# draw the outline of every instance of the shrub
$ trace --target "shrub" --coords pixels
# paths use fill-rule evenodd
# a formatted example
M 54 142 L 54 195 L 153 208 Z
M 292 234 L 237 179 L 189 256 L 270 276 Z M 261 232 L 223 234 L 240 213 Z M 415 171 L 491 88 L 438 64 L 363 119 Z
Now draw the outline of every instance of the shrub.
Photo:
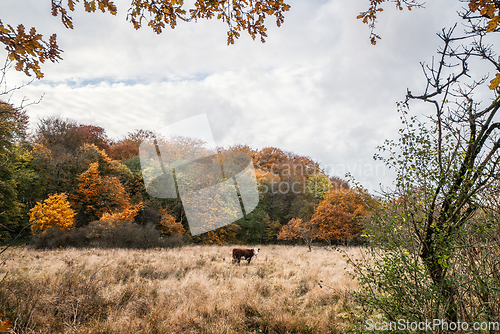
M 95 221 L 82 228 L 66 231 L 55 228 L 48 229 L 44 234 L 38 235 L 33 237 L 33 245 L 37 248 L 83 247 L 116 248 L 127 248 L 142 249 L 160 247 L 172 247 L 182 245 L 182 236 L 176 236 L 166 238 L 162 237 L 154 225 L 150 223 L 143 227 L 131 222 L 120 222 L 114 223 L 99 221 Z

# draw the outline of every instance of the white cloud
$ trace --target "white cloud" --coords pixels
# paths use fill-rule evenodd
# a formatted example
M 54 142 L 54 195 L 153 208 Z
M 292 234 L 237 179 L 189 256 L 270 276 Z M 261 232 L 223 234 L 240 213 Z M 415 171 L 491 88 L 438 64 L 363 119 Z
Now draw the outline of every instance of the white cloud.
M 394 102 L 403 99 L 407 87 L 423 87 L 419 61 L 429 60 L 440 43 L 435 34 L 444 24 L 450 26 L 454 19 L 455 0 L 428 3 L 427 9 L 397 13 L 389 7 L 381 15 L 377 31 L 383 38 L 375 48 L 368 42 L 369 28 L 354 17 L 369 5 L 367 1 L 292 0 L 292 10 L 285 14 L 285 24 L 280 28 L 275 27 L 272 18 L 268 20 L 268 39 L 264 45 L 244 34 L 233 46 L 226 46 L 226 25 L 216 21 L 200 21 L 195 24 L 182 23 L 173 31 L 168 28 L 160 35 L 155 35 L 147 26 L 136 32 L 125 19 L 127 2 L 120 0 L 118 16 L 84 13 L 81 9 L 74 13 L 75 30 L 65 30 L 57 18 L 51 17 L 46 1 L 24 0 L 22 7 L 31 9 L 19 11 L 19 0 L 4 0 L 0 6 L 5 23 L 33 25 L 46 36 L 57 31 L 64 60 L 57 64 L 44 64 L 45 78 L 15 94 L 18 99 L 25 96 L 35 99 L 45 93 L 42 103 L 28 107 L 28 112 L 33 122 L 44 116 L 57 115 L 104 127 L 112 137 L 118 137 L 139 128 L 155 130 L 184 118 L 207 112 L 217 144 L 224 146 L 241 143 L 258 148 L 273 146 L 311 157 L 333 168 L 336 175 L 351 170 L 356 178 L 372 189 L 380 182 L 389 185 L 393 175 L 373 163 L 372 157 L 376 147 L 387 137 L 396 138 L 399 122 Z M 14 74 L 12 83 L 18 82 L 20 75 Z

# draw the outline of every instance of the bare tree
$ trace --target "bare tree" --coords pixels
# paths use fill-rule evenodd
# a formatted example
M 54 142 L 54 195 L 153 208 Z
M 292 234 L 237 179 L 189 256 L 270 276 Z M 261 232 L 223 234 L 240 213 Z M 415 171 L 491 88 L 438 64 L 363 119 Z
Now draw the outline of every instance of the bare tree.
M 433 319 L 445 319 L 450 323 L 474 319 L 488 320 L 497 319 L 500 311 L 496 286 L 500 283 L 498 276 L 493 274 L 494 268 L 500 268 L 497 253 L 499 245 L 497 222 L 500 218 L 497 196 L 500 185 L 500 124 L 498 113 L 500 106 L 500 91 L 488 75 L 488 71 L 495 73 L 500 71 L 500 60 L 495 51 L 494 39 L 499 31 L 488 29 L 488 18 L 466 10 L 458 15 L 466 22 L 463 33 L 457 33 L 457 25 L 450 29 L 443 29 L 438 35 L 442 42 L 437 59 L 428 64 L 421 63 L 427 84 L 421 93 L 416 94 L 408 90 L 405 101 L 398 104 L 404 125 L 400 132 L 399 142 L 388 141 L 379 149 L 389 154 L 375 155 L 397 171 L 397 179 L 394 191 L 386 193 L 368 231 L 373 246 L 370 260 L 354 266 L 359 278 L 365 285 L 364 293 L 371 296 L 370 304 L 384 311 L 389 319 L 411 318 L 416 320 Z M 410 104 L 420 100 L 433 107 L 425 122 L 410 114 Z

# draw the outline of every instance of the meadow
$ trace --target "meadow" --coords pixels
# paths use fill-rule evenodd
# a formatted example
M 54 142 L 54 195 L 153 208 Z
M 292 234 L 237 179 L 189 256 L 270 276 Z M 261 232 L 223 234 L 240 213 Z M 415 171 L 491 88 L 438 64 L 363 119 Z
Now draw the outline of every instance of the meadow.
M 306 246 L 290 246 L 270 245 L 261 247 L 259 255 L 250 263 L 232 264 L 231 251 L 234 246 L 186 246 L 178 248 L 145 250 L 74 248 L 41 251 L 26 247 L 10 248 L 1 255 L 0 278 L 0 312 L 12 321 L 11 333 L 337 333 L 350 332 L 356 321 L 357 307 L 351 297 L 358 284 L 346 274 L 346 260 L 341 253 L 326 247 L 314 247 L 310 253 Z M 352 247 L 345 250 L 351 255 L 359 258 L 360 248 Z

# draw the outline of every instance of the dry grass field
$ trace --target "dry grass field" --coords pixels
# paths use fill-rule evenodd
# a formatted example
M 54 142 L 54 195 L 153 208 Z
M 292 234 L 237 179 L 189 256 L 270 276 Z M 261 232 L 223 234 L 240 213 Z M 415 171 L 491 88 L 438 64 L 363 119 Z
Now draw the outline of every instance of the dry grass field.
M 351 300 L 349 292 L 357 288 L 357 284 L 346 275 L 346 262 L 339 252 L 326 248 L 314 247 L 312 253 L 302 246 L 272 246 L 260 246 L 260 254 L 248 265 L 243 260 L 241 265 L 231 263 L 231 251 L 234 246 L 187 246 L 180 248 L 147 250 L 105 249 L 68 249 L 39 251 L 24 247 L 12 248 L 3 253 L 1 257 L 5 264 L 0 267 L 0 310 L 13 321 L 11 332 L 16 333 L 336 333 L 349 332 L 356 321 L 356 305 Z M 360 253 L 360 248 L 348 248 L 348 253 L 355 256 Z M 317 284 L 323 280 L 323 289 Z

